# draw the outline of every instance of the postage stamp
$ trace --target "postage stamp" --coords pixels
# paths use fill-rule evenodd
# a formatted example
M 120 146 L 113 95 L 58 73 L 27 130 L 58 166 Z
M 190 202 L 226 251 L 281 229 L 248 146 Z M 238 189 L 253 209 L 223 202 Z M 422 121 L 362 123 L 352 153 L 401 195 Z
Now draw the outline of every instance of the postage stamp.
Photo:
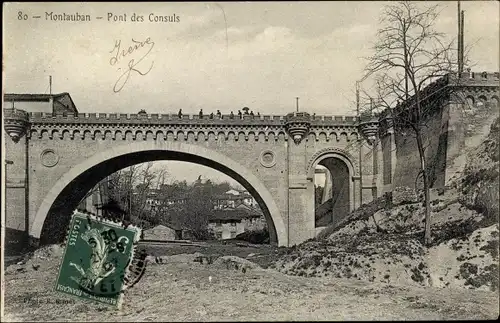
M 79 298 L 98 302 L 119 307 L 123 296 L 123 291 L 137 282 L 145 271 L 145 253 L 136 253 L 136 246 L 141 234 L 141 229 L 131 225 L 124 226 L 121 222 L 115 222 L 89 214 L 74 211 L 70 224 L 65 252 L 60 267 L 55 287 L 56 291 L 75 296 Z

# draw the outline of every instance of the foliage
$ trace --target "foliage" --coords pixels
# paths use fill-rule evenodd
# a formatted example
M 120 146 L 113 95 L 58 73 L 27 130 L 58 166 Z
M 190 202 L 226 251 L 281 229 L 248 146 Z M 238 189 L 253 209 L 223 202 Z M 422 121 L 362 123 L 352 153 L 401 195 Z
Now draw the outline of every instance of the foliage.
M 208 240 L 214 238 L 214 234 L 207 229 L 208 221 L 213 208 L 212 202 L 216 196 L 222 194 L 231 189 L 230 184 L 226 182 L 220 183 L 214 183 L 209 180 L 203 183 L 199 180 L 190 184 L 185 181 L 175 181 L 171 183 L 166 182 L 168 173 L 164 170 L 152 170 L 153 162 L 132 166 L 114 173 L 104 180 L 97 184 L 93 191 L 99 188 L 104 202 L 102 209 L 107 216 L 129 221 L 140 226 L 145 229 L 161 224 L 189 231 L 197 240 Z
M 255 244 L 267 244 L 270 242 L 269 237 L 269 232 L 267 228 L 264 228 L 260 230 L 247 231 L 237 235 L 234 239 L 244 241 Z

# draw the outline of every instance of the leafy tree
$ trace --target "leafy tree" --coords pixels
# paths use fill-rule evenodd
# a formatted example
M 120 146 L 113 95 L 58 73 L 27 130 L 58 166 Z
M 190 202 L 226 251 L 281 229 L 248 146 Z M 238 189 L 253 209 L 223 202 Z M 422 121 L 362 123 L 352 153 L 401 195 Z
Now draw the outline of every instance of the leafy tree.
M 209 217 L 213 211 L 213 202 L 217 197 L 232 188 L 228 182 L 215 183 L 210 180 L 205 182 L 199 181 L 189 184 L 185 181 L 175 181 L 171 183 L 166 183 L 167 172 L 163 170 L 152 170 L 153 162 L 132 166 L 114 173 L 97 185 L 105 186 L 108 190 L 100 190 L 105 193 L 107 202 L 103 210 L 109 214 L 118 214 L 116 217 L 128 220 L 145 228 L 161 224 L 190 229 L 198 240 L 213 239 L 213 233 L 208 228 Z

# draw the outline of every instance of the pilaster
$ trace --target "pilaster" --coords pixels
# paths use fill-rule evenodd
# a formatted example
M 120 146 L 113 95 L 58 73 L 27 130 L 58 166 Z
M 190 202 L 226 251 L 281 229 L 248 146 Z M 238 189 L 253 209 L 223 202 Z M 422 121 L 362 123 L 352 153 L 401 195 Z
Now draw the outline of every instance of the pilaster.
M 28 117 L 25 111 L 14 109 L 4 109 L 4 127 L 5 155 L 4 159 L 5 165 L 5 205 L 4 205 L 6 233 L 6 243 L 24 243 L 28 236 L 30 223 L 29 220 L 27 202 L 28 187 L 27 158 L 27 138 L 26 134 L 29 127 Z
M 314 196 L 314 187 L 307 179 L 307 164 L 306 143 L 305 139 L 310 129 L 310 114 L 303 112 L 297 112 L 286 115 L 285 124 L 286 129 L 293 141 L 288 142 L 288 193 L 288 240 L 289 246 L 295 245 L 311 238 L 315 236 L 314 200 L 311 201 L 311 197 Z

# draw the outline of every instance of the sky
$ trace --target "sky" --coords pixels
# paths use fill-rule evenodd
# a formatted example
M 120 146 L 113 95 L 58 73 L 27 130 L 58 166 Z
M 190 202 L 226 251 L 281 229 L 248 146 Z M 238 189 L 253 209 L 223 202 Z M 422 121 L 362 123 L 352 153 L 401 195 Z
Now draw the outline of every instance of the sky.
M 69 92 L 79 112 L 136 113 L 143 108 L 149 113 L 176 113 L 181 107 L 184 113 L 196 114 L 201 107 L 207 114 L 218 109 L 225 114 L 247 106 L 256 113 L 281 115 L 293 111 L 298 97 L 300 109 L 319 115 L 349 115 L 354 113 L 354 83 L 362 77 L 366 57 L 370 55 L 381 11 L 387 2 L 332 1 L 328 2 L 234 2 L 144 3 L 4 3 L 3 31 L 4 93 L 49 93 L 49 75 L 52 76 L 52 93 Z M 476 63 L 474 71 L 499 71 L 499 2 L 461 1 L 465 15 L 465 42 L 474 45 L 469 57 Z M 457 32 L 457 1 L 440 1 L 442 11 L 435 27 L 455 39 Z M 199 173 L 208 174 L 203 166 L 180 166 L 170 162 L 173 172 L 189 181 L 197 178 Z M 51 21 L 50 15 L 78 13 L 91 16 L 90 22 Z M 150 22 L 153 17 L 170 16 L 175 22 Z M 135 65 L 128 78 L 124 72 L 132 58 Z M 143 22 L 131 21 L 133 13 L 144 18 Z M 126 21 L 112 21 L 119 15 L 126 15 Z M 136 49 L 127 54 L 128 47 L 136 45 Z

